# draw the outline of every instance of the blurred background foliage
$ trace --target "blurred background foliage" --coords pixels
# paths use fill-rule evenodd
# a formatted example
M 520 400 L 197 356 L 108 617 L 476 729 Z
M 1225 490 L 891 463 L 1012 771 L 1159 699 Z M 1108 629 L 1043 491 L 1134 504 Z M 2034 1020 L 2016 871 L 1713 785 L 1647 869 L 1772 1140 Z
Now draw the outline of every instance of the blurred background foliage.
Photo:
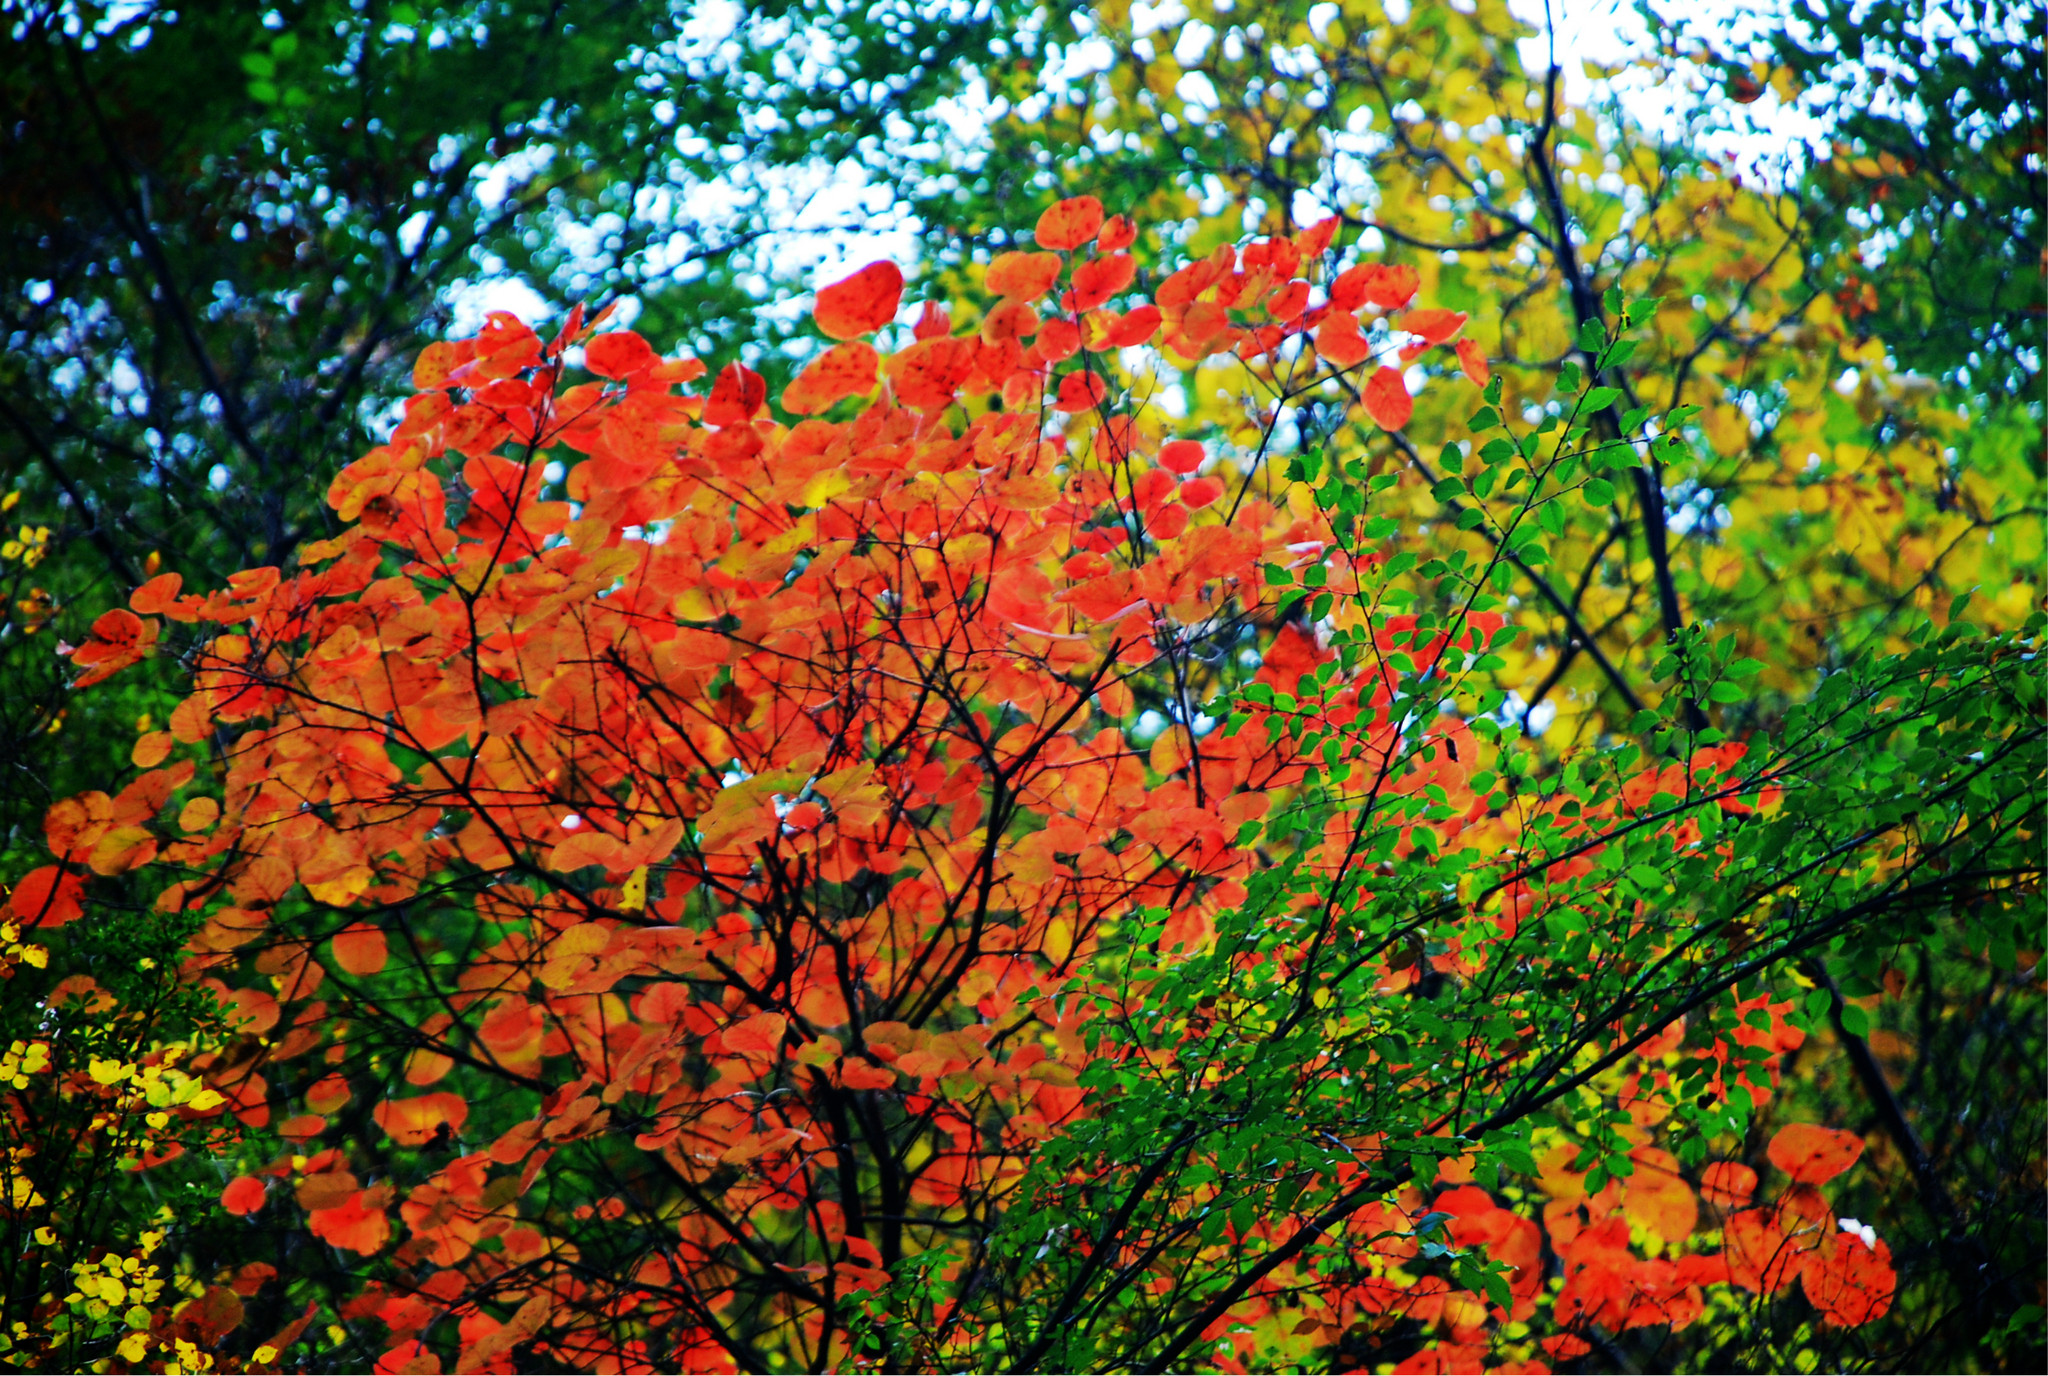
M 36 862 L 48 803 L 124 774 L 133 740 L 174 702 L 175 657 L 73 699 L 62 649 L 144 577 L 169 569 L 204 587 L 331 533 L 327 482 L 386 430 L 418 349 L 506 307 L 533 317 L 618 297 L 643 335 L 721 364 L 742 352 L 778 386 L 799 360 L 797 298 L 845 262 L 850 239 L 924 268 L 949 296 L 1055 198 L 1089 190 L 1148 227 L 1149 279 L 1221 244 L 1336 212 L 1342 247 L 1416 266 L 1428 302 L 1466 311 L 1513 404 L 1540 405 L 1611 289 L 1664 299 L 1653 342 L 1602 379 L 1642 406 L 1701 408 L 1618 508 L 1575 513 L 1550 569 L 1523 569 L 1522 724 L 1562 747 L 1626 734 L 1666 635 L 1693 621 L 1733 630 L 1768 668 L 1749 725 L 1763 729 L 1820 675 L 1974 591 L 1973 617 L 2016 626 L 2042 597 L 2043 7 L 1821 0 L 1728 16 L 1646 2 L 1636 65 L 1594 72 L 1586 100 L 1530 14 L 1493 0 L 1191 0 L 1162 7 L 993 0 L 667 4 L 654 0 L 330 0 L 280 5 L 0 3 L 0 492 L 8 540 L 0 556 L 0 844 L 9 876 Z M 1869 1037 L 1816 1043 L 1790 1097 L 1822 1120 L 1893 1132 L 1892 1199 L 1871 1201 L 1918 1296 L 1862 1365 L 1986 1370 L 2038 1349 L 2044 1211 L 2041 1004 L 2035 982 L 1933 938 L 1898 958 L 1899 986 Z M 66 958 L 144 1004 L 151 942 L 171 965 L 183 936 L 132 917 Z M 1465 540 L 1436 500 L 1428 456 L 1380 445 L 1418 539 Z M 1241 399 L 1204 394 L 1197 371 L 1182 386 L 1190 433 L 1225 437 L 1252 424 Z M 1356 422 L 1339 396 L 1303 421 L 1302 444 Z M 1772 147 L 1764 168 L 1709 149 Z M 1647 128 L 1641 92 L 1655 91 L 1667 118 Z

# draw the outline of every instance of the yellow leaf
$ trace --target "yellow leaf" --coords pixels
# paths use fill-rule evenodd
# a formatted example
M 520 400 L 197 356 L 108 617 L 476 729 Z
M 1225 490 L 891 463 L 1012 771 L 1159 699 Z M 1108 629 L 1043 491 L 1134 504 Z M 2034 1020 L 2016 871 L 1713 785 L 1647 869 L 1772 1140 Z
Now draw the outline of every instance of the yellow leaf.
M 649 877 L 648 866 L 642 865 L 632 871 L 623 885 L 617 907 L 622 912 L 639 912 L 644 910 L 647 900 Z
M 1048 925 L 1042 948 L 1047 959 L 1056 967 L 1064 963 L 1071 953 L 1073 945 L 1073 929 L 1065 919 L 1056 917 Z

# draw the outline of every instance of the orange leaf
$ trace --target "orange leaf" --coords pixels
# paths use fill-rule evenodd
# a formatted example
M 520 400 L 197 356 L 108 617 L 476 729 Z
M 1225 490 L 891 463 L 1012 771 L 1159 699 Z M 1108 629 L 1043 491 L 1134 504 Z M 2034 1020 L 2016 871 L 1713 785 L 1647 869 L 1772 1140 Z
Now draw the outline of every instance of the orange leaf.
M 451 377 L 458 368 L 475 354 L 474 341 L 465 340 L 460 342 L 436 341 L 425 346 L 416 360 L 412 378 L 415 388 L 420 391 L 436 390 L 449 386 Z
M 780 1046 L 788 1024 L 785 1015 L 773 1013 L 760 1013 L 724 1029 L 723 1040 L 728 1051 L 773 1055 Z
M 441 1092 L 408 1099 L 388 1099 L 378 1104 L 373 1111 L 373 1117 L 379 1127 L 402 1146 L 420 1146 L 429 1141 L 444 1123 L 453 1131 L 459 1131 L 466 1119 L 469 1107 L 465 1099 L 455 1093 Z
M 1334 367 L 1344 369 L 1359 364 L 1371 356 L 1372 350 L 1360 332 L 1356 318 L 1347 311 L 1334 311 L 1322 321 L 1316 332 L 1316 348 L 1319 356 Z
M 1733 1162 L 1719 1161 L 1708 1164 L 1702 1173 L 1701 1194 L 1709 1203 L 1722 1208 L 1741 1208 L 1747 1206 L 1754 1196 L 1757 1183 L 1757 1173 L 1748 1166 Z
M 1768 1146 L 1769 1160 L 1799 1183 L 1817 1185 L 1835 1177 L 1853 1165 L 1863 1150 L 1863 1140 L 1855 1134 L 1797 1122 L 1779 1130 Z
M 818 290 L 813 317 L 822 333 L 836 340 L 848 340 L 877 330 L 893 321 L 900 302 L 904 281 L 902 271 L 892 262 L 878 261 L 859 270 L 851 276 Z
M 819 356 L 785 389 L 781 399 L 784 409 L 796 415 L 813 415 L 826 410 L 844 397 L 865 395 L 873 390 L 878 380 L 879 357 L 872 347 L 862 341 L 837 344 Z
M 1128 247 L 1136 241 L 1137 227 L 1129 217 L 1124 215 L 1114 215 L 1107 219 L 1096 239 L 1097 251 L 1104 253 L 1113 253 Z
M 1199 509 L 1214 503 L 1223 493 L 1224 485 L 1218 478 L 1211 476 L 1188 479 L 1180 487 L 1180 499 L 1188 508 Z
M 345 973 L 358 977 L 373 975 L 381 971 L 387 963 L 388 947 L 385 935 L 377 928 L 359 923 L 344 929 L 332 938 L 332 949 L 335 962 Z
M 1399 322 L 1401 330 L 1418 337 L 1432 345 L 1441 344 L 1455 337 L 1467 321 L 1467 313 L 1437 308 L 1427 308 L 1410 311 Z
M 1095 237 L 1103 227 L 1104 213 L 1100 200 L 1092 195 L 1085 195 L 1058 202 L 1042 214 L 1035 229 L 1035 240 L 1042 248 L 1059 250 L 1079 248 Z
M 1364 406 L 1374 422 L 1384 430 L 1397 431 L 1404 427 L 1413 416 L 1413 402 L 1400 372 L 1390 367 L 1379 367 L 1364 387 Z
M 923 411 L 941 410 L 950 405 L 958 388 L 971 371 L 979 347 L 973 339 L 934 338 L 920 341 L 890 357 L 887 368 L 896 400 L 904 406 Z
M 182 586 L 182 575 L 176 572 L 167 572 L 154 577 L 137 588 L 130 595 L 129 604 L 133 610 L 144 615 L 161 614 L 175 602 Z
M 110 876 L 126 873 L 146 865 L 157 854 L 157 842 L 147 830 L 138 826 L 121 826 L 109 830 L 94 847 L 88 862 L 95 873 Z
M 1007 252 L 992 259 L 984 279 L 985 288 L 1007 299 L 1032 302 L 1046 294 L 1061 273 L 1061 261 L 1055 254 L 1040 252 Z
M 841 1067 L 841 1082 L 845 1088 L 853 1090 L 879 1090 L 893 1088 L 897 1078 L 895 1072 L 875 1065 L 861 1058 L 846 1058 Z
M 364 1199 L 365 1192 L 357 1191 L 336 1207 L 311 1211 L 308 1216 L 309 1231 L 334 1246 L 367 1256 L 379 1251 L 390 1238 L 390 1222 L 382 1208 L 370 1208 Z
M 1456 343 L 1455 352 L 1461 369 L 1467 378 L 1478 386 L 1484 387 L 1490 379 L 1490 368 L 1483 351 L 1472 339 L 1461 339 Z
M 1662 1149 L 1643 1147 L 1631 1152 L 1636 1169 L 1627 1181 L 1623 1207 L 1629 1218 L 1656 1233 L 1675 1246 L 1690 1236 L 1698 1220 L 1697 1202 L 1689 1185 L 1679 1176 L 1677 1159 Z

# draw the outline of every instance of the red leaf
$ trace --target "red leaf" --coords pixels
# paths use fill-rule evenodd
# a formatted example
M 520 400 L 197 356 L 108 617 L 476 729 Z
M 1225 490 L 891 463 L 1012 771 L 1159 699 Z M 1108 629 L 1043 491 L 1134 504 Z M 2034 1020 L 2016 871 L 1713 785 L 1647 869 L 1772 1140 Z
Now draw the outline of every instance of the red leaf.
M 1106 393 L 1105 384 L 1101 374 L 1090 371 L 1069 372 L 1062 378 L 1054 407 L 1056 411 L 1071 414 L 1092 409 L 1101 403 Z
M 733 363 L 719 373 L 705 405 L 704 420 L 708 424 L 724 427 L 742 424 L 760 411 L 766 402 L 766 382 L 762 377 L 740 363 Z
M 660 361 L 658 355 L 642 337 L 631 331 L 620 331 L 595 337 L 585 345 L 585 367 L 593 374 L 612 379 L 624 379 L 656 366 Z
M 822 333 L 836 340 L 847 340 L 878 330 L 893 320 L 900 302 L 904 280 L 901 270 L 893 263 L 880 261 L 867 266 L 845 279 L 818 290 L 813 317 Z
M 1044 249 L 1073 249 L 1081 247 L 1096 236 L 1103 226 L 1104 215 L 1101 201 L 1093 195 L 1084 195 L 1059 202 L 1045 211 L 1036 224 L 1035 242 Z
M 1733 1284 L 1756 1293 L 1775 1293 L 1791 1284 L 1805 1265 L 1810 1251 L 1797 1239 L 1786 1235 L 1772 1211 L 1751 1208 L 1731 1216 L 1724 1231 L 1725 1255 Z
M 1097 252 L 1106 254 L 1125 249 L 1135 242 L 1137 231 L 1135 224 L 1128 216 L 1114 215 L 1106 221 L 1096 239 Z
M 1331 286 L 1329 300 L 1332 309 L 1347 311 L 1366 303 L 1388 311 L 1401 307 L 1414 297 L 1420 285 L 1419 275 L 1413 267 L 1378 264 L 1361 264 L 1341 273 Z
M 1120 253 L 1111 256 L 1094 258 L 1076 268 L 1073 274 L 1072 287 L 1067 303 L 1069 309 L 1076 311 L 1092 310 L 1131 284 L 1135 276 L 1135 262 L 1129 255 Z
M 1218 499 L 1224 491 L 1223 483 L 1217 477 L 1206 476 L 1189 479 L 1182 484 L 1180 490 L 1181 501 L 1192 510 L 1206 507 Z
M 82 916 L 82 883 L 78 876 L 67 873 L 61 867 L 52 865 L 33 870 L 15 885 L 8 899 L 8 910 L 19 922 L 45 929 L 60 927 Z
M 265 1203 L 267 1192 L 265 1181 L 258 1177 L 242 1176 L 232 1181 L 220 1191 L 220 1203 L 224 1209 L 239 1216 L 244 1216 L 254 1212 Z
M 1162 322 L 1162 312 L 1155 305 L 1140 305 L 1125 314 L 1111 330 L 1103 345 L 1107 348 L 1133 347 L 1149 342 Z
M 1170 540 L 1178 538 L 1186 529 L 1189 521 L 1189 511 L 1186 506 L 1174 505 L 1158 511 L 1149 519 L 1148 531 L 1155 540 Z M 1203 479 L 1202 482 L 1213 482 L 1213 479 Z
M 1340 225 L 1340 217 L 1331 216 L 1305 229 L 1295 236 L 1295 244 L 1304 259 L 1313 259 L 1327 249 Z
M 1162 447 L 1159 457 L 1160 466 L 1176 474 L 1190 474 L 1196 471 L 1204 460 L 1205 452 L 1200 442 L 1188 440 L 1176 440 L 1168 443 Z
M 1821 1313 L 1824 1323 L 1838 1327 L 1854 1327 L 1873 1321 L 1889 1311 L 1896 1289 L 1896 1276 L 1887 1244 L 1878 1238 L 1873 1249 L 1860 1236 L 1844 1231 L 1835 1235 L 1825 1249 L 1809 1261 L 1800 1279 L 1808 1299 Z
M 1768 1146 L 1769 1160 L 1799 1183 L 1817 1185 L 1835 1177 L 1853 1165 L 1863 1150 L 1863 1140 L 1855 1134 L 1797 1122 L 1779 1130 Z
M 1384 430 L 1397 431 L 1404 427 L 1413 416 L 1413 402 L 1400 372 L 1390 367 L 1380 367 L 1368 381 L 1364 389 L 1364 406 L 1374 422 Z

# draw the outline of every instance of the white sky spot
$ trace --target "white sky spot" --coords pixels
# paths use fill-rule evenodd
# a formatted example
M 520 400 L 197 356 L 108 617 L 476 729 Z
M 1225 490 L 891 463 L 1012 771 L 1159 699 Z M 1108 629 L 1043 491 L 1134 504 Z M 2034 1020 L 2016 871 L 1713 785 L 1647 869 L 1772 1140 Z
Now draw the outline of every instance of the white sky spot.
M 915 278 L 922 229 L 856 161 L 776 166 L 737 162 L 718 177 L 685 190 L 665 187 L 642 196 L 632 212 L 640 223 L 667 227 L 635 265 L 641 281 L 691 280 L 703 271 L 696 257 L 767 225 L 770 231 L 741 251 L 750 286 L 766 294 L 772 282 L 817 285 L 881 258 L 896 262 Z M 1519 47 L 1532 74 L 1545 71 L 1554 51 L 1566 97 L 1581 106 L 1609 94 L 1650 135 L 1737 160 L 1744 172 L 1768 181 L 1787 174 L 1787 142 L 1819 127 L 1808 116 L 1781 108 L 1772 93 L 1745 109 L 1750 133 L 1701 133 L 1686 120 L 1700 78 L 1682 69 L 1676 77 L 1627 64 L 1652 54 L 1649 34 L 1630 0 L 1549 0 L 1555 33 L 1545 34 L 1545 0 L 1508 0 L 1510 12 L 1539 31 Z M 936 109 L 937 129 L 918 145 L 908 122 L 896 118 L 881 141 L 893 153 L 919 155 L 941 176 L 979 176 L 993 123 L 1011 112 L 977 79 Z M 553 314 L 548 295 L 486 258 L 473 279 L 457 282 L 446 295 L 456 335 L 474 333 L 494 309 L 536 324 Z M 1112 47 L 1086 21 L 1070 32 L 1047 32 L 1034 45 L 1041 86 L 1024 110 L 1087 87 L 1114 58 Z M 738 62 L 742 44 L 759 40 L 738 0 L 698 0 L 681 27 L 680 56 L 707 63 Z M 1182 0 L 1138 1 L 1129 10 L 1132 33 L 1170 38 L 1182 63 L 1198 62 L 1218 42 L 1219 31 L 1191 18 Z M 544 145 L 475 169 L 479 202 L 494 209 L 545 169 L 555 150 Z M 626 226 L 609 213 L 584 224 L 551 226 L 573 264 L 558 275 L 564 282 L 578 278 L 577 258 L 599 271 L 607 258 L 606 242 Z M 798 28 L 780 42 L 792 77 L 820 77 L 834 55 L 830 36 Z M 1362 112 L 1325 153 L 1337 159 L 1339 177 L 1386 138 Z M 1667 0 L 1735 35 L 1755 10 L 1738 0 Z M 1184 76 L 1180 96 L 1213 111 L 1221 102 L 1206 76 Z M 811 306 L 807 291 L 762 307 L 770 319 L 796 320 Z M 1307 12 L 1311 31 L 1326 35 L 1340 10 L 1321 2 Z M 1291 208 L 1303 224 L 1330 212 L 1306 190 Z M 702 154 L 709 131 L 678 130 L 679 151 Z M 417 248 L 427 221 L 417 215 L 400 229 L 401 248 Z M 1409 18 L 1408 0 L 1387 0 L 1386 11 L 1396 24 Z M 1586 70 L 1586 62 L 1621 69 L 1603 84 Z M 1196 189 L 1220 208 L 1224 190 L 1219 183 Z M 639 305 L 629 295 L 616 319 L 628 324 Z M 1359 246 L 1367 255 L 1383 249 L 1370 232 Z M 915 311 L 915 286 L 904 318 Z
M 1539 31 L 1518 45 L 1522 61 L 1532 75 L 1548 70 L 1553 40 L 1563 89 L 1569 102 L 1582 106 L 1608 93 L 1644 131 L 1667 142 L 1684 142 L 1699 152 L 1735 161 L 1740 167 L 1773 181 L 1791 172 L 1785 161 L 1790 142 L 1817 136 L 1822 126 L 1807 113 L 1784 107 L 1773 91 L 1743 110 L 1751 132 L 1700 131 L 1690 127 L 1685 114 L 1702 88 L 1698 77 L 1684 71 L 1674 80 L 1668 72 L 1627 65 L 1655 54 L 1655 44 L 1632 0 L 1550 0 L 1548 12 L 1555 31 L 1547 34 L 1545 0 L 1507 0 L 1510 13 Z M 1759 13 L 1757 5 L 1739 0 L 1686 0 L 1670 7 L 1703 28 L 1738 32 Z M 1603 82 L 1586 71 L 1586 64 L 1626 68 Z

